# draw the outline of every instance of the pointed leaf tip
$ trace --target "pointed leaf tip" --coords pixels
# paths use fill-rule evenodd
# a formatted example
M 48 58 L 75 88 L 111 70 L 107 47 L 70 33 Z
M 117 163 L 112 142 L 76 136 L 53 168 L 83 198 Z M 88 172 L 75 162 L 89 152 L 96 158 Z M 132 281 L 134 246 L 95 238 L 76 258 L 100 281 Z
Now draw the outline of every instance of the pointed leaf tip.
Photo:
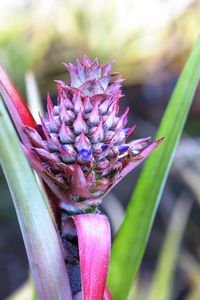
M 37 124 L 36 123 L 34 119 L 25 102 L 17 89 L 12 81 L 7 74 L 3 67 L 0 64 L 0 91 L 2 94 L 6 105 L 12 118 L 15 123 L 15 115 L 17 114 L 20 118 L 23 124 L 32 127 L 37 130 L 38 130 Z M 14 125 L 17 127 L 18 123 Z
M 78 163 L 75 163 L 74 166 L 74 170 L 72 178 L 71 183 L 70 193 L 80 197 L 85 197 L 87 198 L 91 196 L 91 195 L 88 188 L 86 179 L 84 174 L 81 168 Z

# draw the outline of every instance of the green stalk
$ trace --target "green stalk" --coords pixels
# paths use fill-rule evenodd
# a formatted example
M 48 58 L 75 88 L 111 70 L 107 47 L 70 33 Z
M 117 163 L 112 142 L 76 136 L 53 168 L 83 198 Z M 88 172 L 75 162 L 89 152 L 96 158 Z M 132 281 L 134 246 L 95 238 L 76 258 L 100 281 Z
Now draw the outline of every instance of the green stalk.
M 41 193 L 25 156 L 20 146 L 20 143 L 16 132 L 1 98 L 0 99 L 0 162 L 7 180 L 13 200 L 23 237 L 34 281 L 39 295 L 39 299 L 45 300 L 59 300 L 72 299 L 68 276 L 63 258 L 60 240 Z

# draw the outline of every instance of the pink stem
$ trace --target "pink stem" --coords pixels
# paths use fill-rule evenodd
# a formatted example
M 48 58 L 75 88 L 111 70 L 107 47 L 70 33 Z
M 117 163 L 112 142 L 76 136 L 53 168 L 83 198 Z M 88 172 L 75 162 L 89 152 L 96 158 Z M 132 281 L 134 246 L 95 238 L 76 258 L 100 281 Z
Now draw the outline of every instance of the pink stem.
M 81 214 L 72 217 L 76 227 L 77 231 L 78 239 L 81 274 L 82 288 L 82 298 L 85 300 L 102 300 L 104 295 L 106 281 L 108 270 L 110 256 L 111 242 L 110 224 L 106 216 L 97 214 Z M 106 289 L 105 295 L 107 300 L 112 298 L 108 298 L 108 292 Z

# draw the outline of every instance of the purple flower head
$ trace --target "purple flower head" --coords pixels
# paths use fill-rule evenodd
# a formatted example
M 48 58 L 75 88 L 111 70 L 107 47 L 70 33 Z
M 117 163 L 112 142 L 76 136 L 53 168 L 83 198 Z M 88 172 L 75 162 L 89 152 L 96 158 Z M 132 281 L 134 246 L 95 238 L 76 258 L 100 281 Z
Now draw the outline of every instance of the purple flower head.
M 26 126 L 26 133 L 30 141 L 30 145 L 26 145 L 25 152 L 33 166 L 52 191 L 68 210 L 84 210 L 91 206 L 97 206 L 109 191 L 112 188 L 129 172 L 139 164 L 147 156 L 153 151 L 160 141 L 150 144 L 150 138 L 137 140 L 127 143 L 125 139 L 134 131 L 135 126 L 129 128 L 125 127 L 127 122 L 127 116 L 129 109 L 127 108 L 123 114 L 119 117 L 119 101 L 121 97 L 121 86 L 122 80 L 119 73 L 112 73 L 111 70 L 112 63 L 101 66 L 96 58 L 93 62 L 85 55 L 82 61 L 77 59 L 76 64 L 64 64 L 70 74 L 71 79 L 70 84 L 62 81 L 56 81 L 58 90 L 57 105 L 53 105 L 49 94 L 47 98 L 47 114 L 41 118 L 41 129 L 37 131 L 30 126 Z

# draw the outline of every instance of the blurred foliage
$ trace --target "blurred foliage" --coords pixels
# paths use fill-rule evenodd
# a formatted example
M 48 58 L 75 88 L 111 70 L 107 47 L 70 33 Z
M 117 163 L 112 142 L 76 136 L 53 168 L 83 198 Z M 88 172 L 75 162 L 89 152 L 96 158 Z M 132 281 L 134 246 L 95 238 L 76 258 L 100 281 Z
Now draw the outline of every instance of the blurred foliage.
M 191 190 L 195 197 L 195 198 L 200 206 L 200 188 L 199 184 L 200 180 L 200 141 L 199 137 L 195 138 L 191 138 L 187 137 L 182 142 L 179 147 L 179 149 L 177 157 L 175 164 L 175 172 L 185 183 Z
M 190 200 L 184 195 L 182 195 L 175 207 L 173 211 L 173 214 L 169 223 L 167 233 L 161 250 L 159 256 L 156 268 L 151 285 L 148 298 L 150 300 L 167 300 L 171 299 L 172 295 L 174 274 L 176 268 L 180 245 L 185 231 L 185 229 L 191 209 L 192 204 Z
M 56 74 L 62 74 L 64 70 L 60 64 L 61 61 L 70 61 L 75 56 L 82 56 L 86 53 L 92 57 L 98 56 L 101 62 L 106 62 L 113 59 L 117 61 L 116 69 L 120 69 L 128 84 L 146 79 L 153 70 L 166 66 L 180 67 L 185 56 L 199 33 L 198 21 L 200 16 L 200 2 L 196 0 L 167 1 L 155 0 L 148 1 L 126 0 L 95 1 L 89 0 L 42 0 L 23 0 L 19 1 L 7 0 L 0 3 L 0 58 L 8 68 L 20 88 L 24 88 L 23 77 L 26 69 L 33 69 L 40 81 L 41 85 L 46 84 L 40 79 L 47 76 L 52 78 Z
M 184 300 L 199 300 L 200 298 L 200 262 L 188 253 L 187 252 L 183 252 L 181 255 L 180 259 L 180 263 L 179 263 L 182 270 L 184 272 L 187 274 L 187 277 L 190 284 L 190 290 L 188 294 L 185 298 Z
M 175 270 L 179 261 L 180 257 L 182 257 L 183 265 L 188 264 L 190 268 L 187 272 L 188 276 L 192 276 L 194 272 L 193 271 L 192 263 L 185 260 L 180 250 L 180 246 L 185 232 L 187 222 L 190 214 L 191 208 L 191 202 L 186 195 L 182 195 L 175 206 L 171 217 L 168 226 L 167 231 L 164 237 L 162 247 L 159 253 L 157 264 L 154 271 L 152 276 L 154 280 L 143 278 L 141 274 L 139 276 L 137 280 L 133 285 L 132 290 L 127 300 L 142 300 L 146 299 L 151 300 L 167 300 L 172 299 L 173 284 L 174 282 L 173 278 L 174 276 Z M 196 290 L 196 286 L 192 291 Z

